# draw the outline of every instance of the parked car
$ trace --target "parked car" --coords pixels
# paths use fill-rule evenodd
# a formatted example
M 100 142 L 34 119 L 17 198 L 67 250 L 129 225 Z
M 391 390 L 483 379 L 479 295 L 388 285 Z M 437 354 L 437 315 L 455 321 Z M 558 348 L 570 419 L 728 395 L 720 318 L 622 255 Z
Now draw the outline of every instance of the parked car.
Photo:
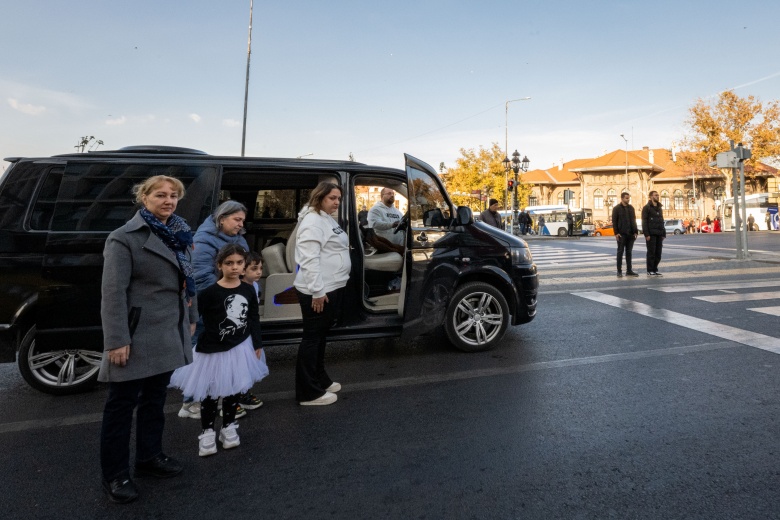
M 597 226 L 593 232 L 593 235 L 598 236 L 614 236 L 614 230 L 612 224 L 607 225 Z
M 265 347 L 299 342 L 302 333 L 300 308 L 291 286 L 297 269 L 294 259 L 297 214 L 318 182 L 329 179 L 343 187 L 344 195 L 337 217 L 350 239 L 352 269 L 341 320 L 331 331 L 328 339 L 339 340 L 401 336 L 411 338 L 442 330 L 454 347 L 464 351 L 483 351 L 498 345 L 509 326 L 530 322 L 536 315 L 538 277 L 529 249 L 523 240 L 475 220 L 469 207 L 454 207 L 435 169 L 407 154 L 403 170 L 340 161 L 223 157 L 183 148 L 151 146 L 49 157 L 5 159 L 11 163 L 0 186 L 0 362 L 17 361 L 23 378 L 37 390 L 66 395 L 94 385 L 103 350 L 100 310 L 103 249 L 107 235 L 130 219 L 136 210 L 131 192 L 133 185 L 155 174 L 177 176 L 187 189 L 176 211 L 195 228 L 224 200 L 234 199 L 248 207 L 245 239 L 265 258 L 261 317 Z M 408 211 L 397 227 L 405 236 L 405 253 L 377 253 L 367 246 L 356 216 L 362 203 L 357 194 L 378 192 L 386 186 L 408 201 Z
M 686 228 L 682 219 L 668 219 L 670 220 L 665 220 L 664 225 L 667 234 L 672 233 L 676 235 L 686 233 Z

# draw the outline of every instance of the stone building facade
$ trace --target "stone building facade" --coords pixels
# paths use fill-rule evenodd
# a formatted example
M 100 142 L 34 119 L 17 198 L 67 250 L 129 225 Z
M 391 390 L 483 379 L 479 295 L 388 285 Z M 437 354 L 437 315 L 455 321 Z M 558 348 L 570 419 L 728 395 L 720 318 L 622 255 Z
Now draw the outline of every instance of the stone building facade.
M 622 192 L 627 191 L 632 194 L 631 203 L 638 208 L 646 204 L 648 192 L 658 190 L 666 218 L 696 218 L 715 217 L 720 215 L 722 202 L 731 195 L 727 178 L 716 168 L 702 175 L 680 162 L 672 150 L 643 148 L 639 150 L 616 150 L 593 159 L 577 159 L 546 169 L 532 170 L 522 175 L 522 181 L 532 187 L 530 196 L 524 205 L 563 204 L 565 189 L 574 191 L 573 207 L 592 208 L 594 221 L 609 222 L 612 208 L 618 202 Z M 753 182 L 747 184 L 746 194 L 766 191 L 768 179 L 777 177 L 778 169 L 759 163 Z

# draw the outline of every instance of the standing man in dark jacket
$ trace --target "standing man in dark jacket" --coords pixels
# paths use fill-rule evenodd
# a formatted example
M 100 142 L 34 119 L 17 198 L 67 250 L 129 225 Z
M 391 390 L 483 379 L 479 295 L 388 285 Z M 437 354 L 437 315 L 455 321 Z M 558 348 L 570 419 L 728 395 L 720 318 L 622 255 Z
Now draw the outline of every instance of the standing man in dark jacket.
M 635 277 L 639 275 L 632 270 L 632 250 L 635 240 L 638 235 L 638 231 L 636 223 L 635 210 L 632 205 L 629 204 L 630 196 L 629 192 L 622 192 L 620 203 L 613 208 L 612 215 L 612 222 L 617 244 L 617 276 L 622 278 L 622 257 L 625 250 L 626 268 L 627 266 L 626 276 Z
M 482 212 L 480 216 L 483 222 L 499 229 L 504 229 L 504 226 L 501 215 L 498 212 L 499 204 L 496 199 L 490 199 L 488 209 Z
M 657 269 L 661 259 L 662 251 L 662 243 L 666 235 L 662 211 L 662 207 L 659 201 L 659 195 L 657 191 L 651 191 L 649 194 L 650 201 L 643 207 L 642 214 L 642 227 L 647 245 L 647 270 L 648 276 L 661 276 Z

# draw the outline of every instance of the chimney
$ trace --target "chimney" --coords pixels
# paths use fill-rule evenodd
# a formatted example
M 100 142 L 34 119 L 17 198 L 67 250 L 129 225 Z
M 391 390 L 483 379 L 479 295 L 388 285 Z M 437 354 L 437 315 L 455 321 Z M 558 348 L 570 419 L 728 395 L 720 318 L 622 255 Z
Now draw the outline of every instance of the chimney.
M 648 153 L 649 159 L 648 159 L 650 163 L 654 163 L 654 151 L 652 150 L 648 150 Z
M 672 161 L 675 162 L 676 162 L 676 153 L 674 149 L 672 147 L 671 153 L 672 157 Z
M 649 147 L 647 146 L 643 146 L 643 151 L 649 151 Z

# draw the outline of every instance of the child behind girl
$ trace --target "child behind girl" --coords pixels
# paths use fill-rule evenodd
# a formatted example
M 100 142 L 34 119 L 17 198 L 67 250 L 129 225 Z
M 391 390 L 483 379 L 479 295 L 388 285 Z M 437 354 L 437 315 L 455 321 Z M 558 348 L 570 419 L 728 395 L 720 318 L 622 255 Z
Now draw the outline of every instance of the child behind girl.
M 171 384 L 201 403 L 201 416 L 202 432 L 199 436 L 199 455 L 203 457 L 217 453 L 215 425 L 218 412 L 218 399 L 222 398 L 223 419 L 219 439 L 224 449 L 234 448 L 240 444 L 235 417 L 239 397 L 269 373 L 267 367 L 262 359 L 259 313 L 256 293 L 252 287 L 242 282 L 240 278 L 245 269 L 247 253 L 240 245 L 228 244 L 219 251 L 216 258 L 219 280 L 198 294 L 198 306 L 204 322 L 205 329 L 198 342 L 193 357 L 193 363 L 172 375 Z
M 251 250 L 248 254 L 247 264 L 241 281 L 253 286 L 257 296 L 258 306 L 261 300 L 261 293 L 259 283 L 263 273 L 262 262 L 262 258 L 260 254 Z M 245 409 L 252 410 L 262 407 L 263 403 L 260 399 L 250 392 L 244 392 L 239 397 L 239 405 Z M 265 355 L 263 352 L 261 360 L 265 364 Z

